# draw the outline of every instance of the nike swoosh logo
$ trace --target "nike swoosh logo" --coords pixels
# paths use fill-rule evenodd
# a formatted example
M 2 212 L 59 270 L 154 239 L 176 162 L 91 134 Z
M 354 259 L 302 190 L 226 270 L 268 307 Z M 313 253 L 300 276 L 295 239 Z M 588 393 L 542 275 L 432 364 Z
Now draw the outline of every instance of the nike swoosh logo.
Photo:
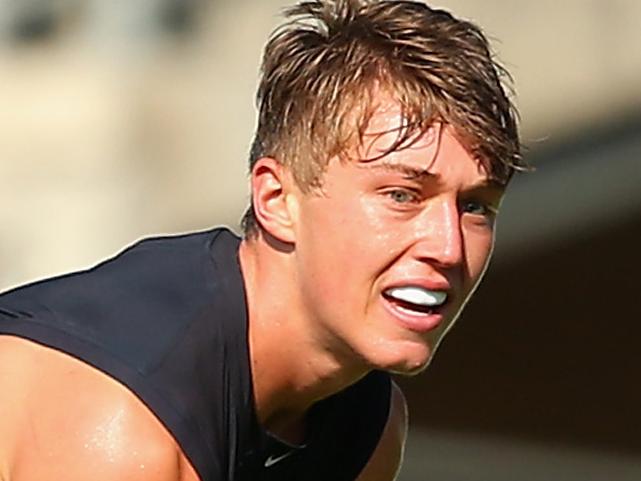
M 280 456 L 275 457 L 271 456 L 267 458 L 264 464 L 265 467 L 268 468 L 278 463 L 291 455 L 296 451 L 292 450 Z

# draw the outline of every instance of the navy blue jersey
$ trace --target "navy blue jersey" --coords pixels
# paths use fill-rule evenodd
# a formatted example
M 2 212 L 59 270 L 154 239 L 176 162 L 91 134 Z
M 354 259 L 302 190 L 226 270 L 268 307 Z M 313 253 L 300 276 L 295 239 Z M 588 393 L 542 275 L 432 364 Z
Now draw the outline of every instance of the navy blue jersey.
M 309 412 L 309 436 L 304 446 L 290 446 L 270 436 L 258 423 L 254 403 L 247 336 L 248 326 L 244 286 L 237 256 L 239 239 L 228 230 L 218 229 L 201 233 L 143 240 L 115 257 L 88 270 L 35 283 L 0 295 L 0 333 L 22 337 L 71 355 L 108 374 L 134 392 L 168 429 L 203 481 L 277 480 L 282 481 L 351 481 L 359 474 L 376 446 L 388 416 L 390 397 L 390 379 L 385 373 L 373 372 L 344 391 L 314 405 Z

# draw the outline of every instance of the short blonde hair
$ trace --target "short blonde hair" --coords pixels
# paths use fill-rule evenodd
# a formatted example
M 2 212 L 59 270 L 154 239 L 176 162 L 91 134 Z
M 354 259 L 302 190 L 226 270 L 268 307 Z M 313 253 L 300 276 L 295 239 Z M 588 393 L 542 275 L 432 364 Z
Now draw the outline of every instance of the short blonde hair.
M 391 150 L 402 148 L 430 128 L 435 120 L 453 125 L 461 140 L 493 178 L 506 184 L 514 170 L 525 168 L 521 153 L 516 110 L 507 93 L 504 81 L 511 82 L 508 72 L 494 59 L 485 36 L 477 26 L 419 2 L 395 0 L 316 0 L 301 2 L 285 11 L 287 22 L 273 32 L 265 48 L 257 97 L 259 113 L 257 129 L 250 154 L 250 170 L 260 157 L 272 157 L 290 169 L 299 187 L 304 191 L 320 186 L 324 169 L 330 159 L 344 152 L 362 136 L 376 107 L 374 93 L 382 89 L 399 104 L 405 124 Z M 258 227 L 251 204 L 242 221 L 245 236 L 251 236 Z

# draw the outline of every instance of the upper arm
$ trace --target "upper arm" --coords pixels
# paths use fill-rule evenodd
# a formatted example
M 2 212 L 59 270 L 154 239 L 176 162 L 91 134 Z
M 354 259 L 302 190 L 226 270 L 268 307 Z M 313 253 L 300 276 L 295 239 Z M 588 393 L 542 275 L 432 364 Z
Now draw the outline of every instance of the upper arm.
M 181 456 L 173 439 L 150 411 L 126 388 L 101 372 L 67 355 L 18 338 L 1 341 L 10 344 L 13 352 L 0 357 L 0 381 L 13 388 L 10 393 L 0 396 L 0 408 L 9 407 L 12 421 L 4 426 L 11 437 L 0 446 L 5 473 L 1 481 L 37 481 L 45 479 L 64 479 L 68 481 L 114 481 L 181 481 Z M 11 356 L 14 362 L 8 363 L 6 357 Z
M 395 383 L 392 383 L 390 410 L 387 422 L 377 446 L 362 472 L 361 472 L 356 481 L 391 481 L 395 479 L 398 473 L 402 459 L 407 430 L 407 407 L 403 393 Z

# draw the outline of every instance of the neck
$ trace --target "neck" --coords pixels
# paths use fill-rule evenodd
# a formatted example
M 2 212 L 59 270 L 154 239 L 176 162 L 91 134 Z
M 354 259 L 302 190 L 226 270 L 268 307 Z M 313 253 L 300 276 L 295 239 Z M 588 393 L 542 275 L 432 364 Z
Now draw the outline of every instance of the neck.
M 276 434 L 291 439 L 300 437 L 293 433 L 299 432 L 306 412 L 312 404 L 343 389 L 363 376 L 368 371 L 364 365 L 354 362 L 353 357 L 330 341 L 321 337 L 312 319 L 307 317 L 304 304 L 298 294 L 296 272 L 294 268 L 295 250 L 272 239 L 267 239 L 262 232 L 254 239 L 241 241 L 239 255 L 247 296 L 249 324 L 249 342 L 254 394 L 258 418 L 263 426 Z

